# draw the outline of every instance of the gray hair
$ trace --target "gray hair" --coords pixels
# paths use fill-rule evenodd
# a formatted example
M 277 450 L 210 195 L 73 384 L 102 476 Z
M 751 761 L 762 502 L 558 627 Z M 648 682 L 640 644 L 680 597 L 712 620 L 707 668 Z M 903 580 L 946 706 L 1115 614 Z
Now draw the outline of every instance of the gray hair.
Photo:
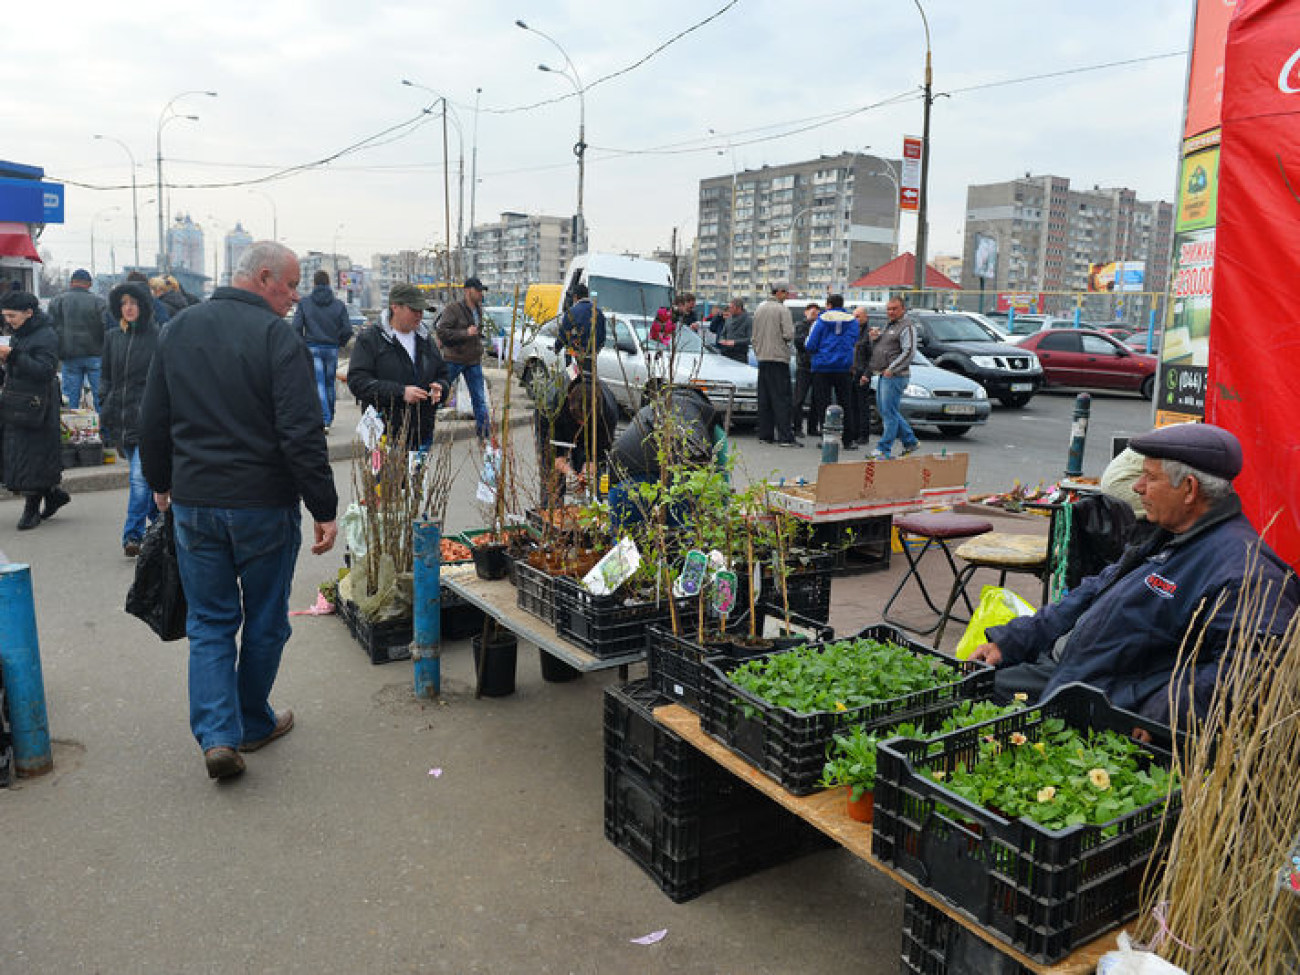
M 1218 476 L 1205 473 L 1183 462 L 1162 457 L 1160 461 L 1166 476 L 1173 487 L 1177 487 L 1189 476 L 1195 477 L 1199 486 L 1201 495 L 1210 503 L 1215 503 L 1227 497 L 1232 491 L 1231 480 Z
M 297 258 L 290 248 L 273 241 L 259 241 L 252 244 L 242 255 L 232 276 L 232 284 L 241 279 L 248 280 L 255 278 L 261 269 L 269 269 L 277 279 L 282 277 L 290 261 Z

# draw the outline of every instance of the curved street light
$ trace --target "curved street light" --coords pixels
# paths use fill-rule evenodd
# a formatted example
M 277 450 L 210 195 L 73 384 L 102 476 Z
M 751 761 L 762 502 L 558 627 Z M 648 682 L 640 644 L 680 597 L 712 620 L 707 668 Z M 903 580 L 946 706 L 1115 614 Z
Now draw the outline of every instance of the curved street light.
M 450 261 L 450 208 L 446 151 L 446 124 L 449 119 L 457 131 L 459 153 L 457 251 L 458 255 L 463 252 L 464 170 L 464 140 L 461 122 L 446 97 L 433 89 L 407 79 L 401 79 L 402 85 L 422 90 L 434 96 L 436 101 L 441 101 L 442 107 L 444 150 L 444 203 L 446 214 L 447 249 Z M 452 275 L 449 263 L 444 277 L 449 281 Z M 430 109 L 426 107 L 425 112 L 430 114 Z
M 559 75 L 569 81 L 578 97 L 580 109 L 578 140 L 572 149 L 578 160 L 577 207 L 573 237 L 575 253 L 585 249 L 584 185 L 586 144 L 585 137 L 585 89 L 575 65 L 562 45 L 554 38 L 542 31 L 529 25 L 520 18 L 515 23 L 521 29 L 537 34 L 552 44 L 565 60 L 566 69 L 552 68 L 545 64 L 538 64 L 538 71 Z
M 127 154 L 131 164 L 132 207 L 134 235 L 134 259 L 136 267 L 140 267 L 139 238 L 139 221 L 136 164 L 135 158 L 129 146 L 121 140 L 114 137 L 100 134 L 96 134 L 92 136 L 96 140 L 103 140 L 113 142 L 120 146 Z
M 928 196 L 928 177 L 930 146 L 930 127 L 931 107 L 933 103 L 931 41 L 930 30 L 925 12 L 919 0 L 914 1 L 923 22 L 926 45 L 920 185 L 918 196 L 917 219 L 916 265 L 914 286 L 919 300 L 924 288 L 926 273 L 928 237 L 927 218 Z
M 188 90 L 175 95 L 167 102 L 159 116 L 156 132 L 156 153 L 158 200 L 159 271 L 169 271 L 169 249 L 166 242 L 164 220 L 164 209 L 166 196 L 163 175 L 162 132 L 164 127 L 168 122 L 178 119 L 197 121 L 198 115 L 176 113 L 173 109 L 173 105 L 182 98 L 194 95 L 203 95 L 209 97 L 217 97 L 218 92 L 209 90 Z

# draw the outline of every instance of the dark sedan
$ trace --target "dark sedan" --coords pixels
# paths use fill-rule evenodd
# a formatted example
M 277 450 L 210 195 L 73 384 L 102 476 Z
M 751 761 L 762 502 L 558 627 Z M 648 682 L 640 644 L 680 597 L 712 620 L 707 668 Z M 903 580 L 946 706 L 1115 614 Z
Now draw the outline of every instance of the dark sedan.
M 1158 361 L 1156 356 L 1137 352 L 1108 335 L 1092 330 L 1066 328 L 1042 330 L 1022 339 L 1019 346 L 1035 352 L 1041 364 L 1047 385 L 1135 391 L 1149 400 L 1153 394 Z

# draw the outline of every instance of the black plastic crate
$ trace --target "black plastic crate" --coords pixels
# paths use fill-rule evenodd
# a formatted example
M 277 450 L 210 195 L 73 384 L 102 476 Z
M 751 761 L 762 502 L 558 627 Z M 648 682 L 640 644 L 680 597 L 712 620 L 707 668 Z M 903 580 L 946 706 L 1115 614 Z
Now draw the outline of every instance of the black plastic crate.
M 413 622 L 409 617 L 377 622 L 368 621 L 353 602 L 344 601 L 339 604 L 338 611 L 353 637 L 367 654 L 372 664 L 380 664 L 410 658 L 413 638 Z
M 648 625 L 670 621 L 670 608 L 667 600 L 626 605 L 621 595 L 597 596 L 588 592 L 576 581 L 567 577 L 555 577 L 555 623 L 557 634 L 574 642 L 596 657 L 604 659 L 645 653 Z M 691 613 L 694 605 L 694 598 L 681 598 L 676 601 L 679 614 Z
M 801 541 L 807 548 L 825 551 L 832 559 L 832 573 L 837 574 L 888 569 L 890 564 L 892 516 L 877 516 L 863 519 L 806 525 Z
M 514 558 L 515 568 L 516 601 L 518 607 L 552 625 L 555 621 L 554 577 L 529 564 L 525 558 Z
M 1098 689 L 1075 684 L 1064 687 L 1041 705 L 924 742 L 895 739 L 879 746 L 873 829 L 873 853 L 877 858 L 923 885 L 1033 959 L 1050 965 L 1110 928 L 1136 917 L 1140 885 L 1151 857 L 1163 857 L 1170 841 L 1173 819 L 1164 825 L 1165 803 L 1160 800 L 1102 826 L 1085 825 L 1051 831 L 1025 818 L 1012 821 L 954 794 L 932 779 L 933 771 L 947 772 L 978 758 L 981 737 L 991 736 L 1004 743 L 1016 732 L 1037 741 L 1044 718 L 1060 718 L 1072 729 L 1110 730 L 1126 735 L 1141 727 L 1158 740 L 1168 740 L 1168 729 L 1130 712 L 1112 707 Z M 1171 753 L 1154 745 L 1141 745 L 1141 758 L 1149 765 L 1170 766 Z M 1181 808 L 1181 792 L 1173 792 L 1167 813 L 1175 818 Z
M 835 733 L 848 726 L 860 726 L 868 730 L 881 729 L 957 701 L 987 697 L 993 687 L 993 669 L 975 661 L 958 661 L 908 638 L 894 626 L 882 625 L 867 627 L 854 636 L 892 642 L 920 656 L 939 658 L 965 676 L 954 683 L 857 708 L 801 714 L 761 699 L 733 682 L 729 676 L 743 661 L 705 661 L 701 721 L 703 730 L 743 758 L 798 797 L 818 790 L 829 746 Z
M 791 612 L 823 624 L 829 620 L 832 582 L 836 558 L 829 552 L 813 551 L 792 556 L 786 580 L 786 592 Z M 776 607 L 784 607 L 779 581 L 769 575 L 764 578 L 761 590 L 761 600 Z
M 1021 975 L 1031 975 L 1032 971 L 985 941 L 940 910 L 909 891 L 905 900 L 901 955 L 903 975 Z
M 701 709 L 701 689 L 707 676 L 703 669 L 704 661 L 713 659 L 741 661 L 770 652 L 766 650 L 746 652 L 744 648 L 737 646 L 723 650 L 710 650 L 691 639 L 673 634 L 667 627 L 652 625 L 649 630 L 647 644 L 647 658 L 649 678 L 655 689 L 672 700 L 698 713 Z M 815 621 L 807 620 L 792 613 L 790 622 L 816 629 L 822 639 L 832 639 L 834 630 Z M 757 631 L 762 633 L 764 616 L 777 613 L 772 607 L 758 604 L 756 614 L 759 618 Z

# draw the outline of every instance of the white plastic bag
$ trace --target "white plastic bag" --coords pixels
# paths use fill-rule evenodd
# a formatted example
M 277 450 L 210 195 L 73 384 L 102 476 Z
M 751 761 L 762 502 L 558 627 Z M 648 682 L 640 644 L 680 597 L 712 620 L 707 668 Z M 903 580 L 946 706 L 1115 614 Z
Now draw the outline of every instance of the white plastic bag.
M 463 373 L 457 379 L 454 389 L 454 397 L 451 407 L 457 416 L 466 417 L 474 417 L 472 398 Z M 490 390 L 485 377 L 484 382 L 484 393 L 485 407 L 489 416 L 491 415 L 491 397 Z
M 1133 949 L 1128 932 L 1121 932 L 1117 938 L 1118 950 L 1107 953 L 1099 961 L 1096 971 L 1098 975 L 1188 975 L 1185 971 L 1153 953 Z

